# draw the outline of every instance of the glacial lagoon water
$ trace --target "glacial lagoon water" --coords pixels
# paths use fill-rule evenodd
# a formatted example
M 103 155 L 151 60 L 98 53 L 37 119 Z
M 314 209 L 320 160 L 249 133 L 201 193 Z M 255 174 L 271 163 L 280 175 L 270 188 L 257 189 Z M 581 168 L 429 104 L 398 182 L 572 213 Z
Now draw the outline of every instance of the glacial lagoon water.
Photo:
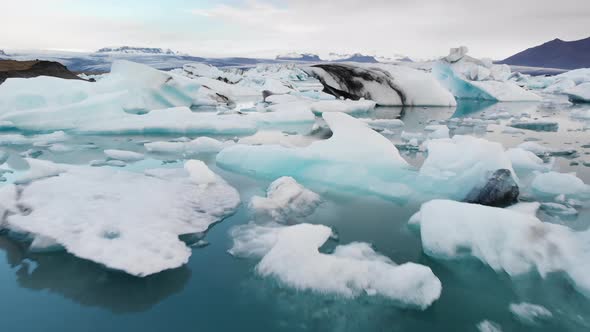
M 255 276 L 254 268 L 258 260 L 238 259 L 226 253 L 233 243 L 228 233 L 232 226 L 247 223 L 252 217 L 245 203 L 232 216 L 213 226 L 204 238 L 210 245 L 194 248 L 189 263 L 183 267 L 144 278 L 136 278 L 75 257 L 64 252 L 30 253 L 24 244 L 6 234 L 0 235 L 0 312 L 2 331 L 331 331 L 477 331 L 476 325 L 485 320 L 493 321 L 505 331 L 590 331 L 590 300 L 579 293 L 558 273 L 543 279 L 536 274 L 512 278 L 476 261 L 439 261 L 423 254 L 418 234 L 407 228 L 407 221 L 419 207 L 419 202 L 391 202 L 380 198 L 341 192 L 324 192 L 317 188 L 325 202 L 313 214 L 301 221 L 328 225 L 336 231 L 341 244 L 359 241 L 371 243 L 378 251 L 398 263 L 410 261 L 428 265 L 443 284 L 441 298 L 424 311 L 401 308 L 383 298 L 364 296 L 353 299 L 298 291 L 284 287 L 272 279 Z M 530 117 L 559 123 L 558 132 L 522 130 L 506 132 L 503 125 L 488 124 L 486 129 L 476 126 L 459 126 L 451 133 L 465 133 L 500 142 L 507 148 L 531 139 L 554 148 L 575 149 L 577 154 L 556 158 L 556 167 L 561 172 L 576 172 L 586 183 L 590 183 L 590 124 L 570 117 L 572 106 L 548 104 L 497 104 L 463 103 L 457 108 L 379 108 L 372 113 L 358 116 L 377 118 L 402 118 L 406 127 L 386 134 L 397 144 L 401 130 L 420 133 L 430 120 L 482 118 L 496 112 L 527 113 Z M 103 149 L 114 148 L 144 152 L 142 143 L 175 137 L 80 136 L 63 144 L 76 147 L 71 152 L 31 151 L 37 158 L 72 164 L 87 164 L 92 160 L 101 158 Z M 214 155 L 198 156 L 240 192 L 243 204 L 255 195 L 263 195 L 271 179 L 259 179 L 229 172 L 216 167 Z M 535 326 L 523 324 L 509 311 L 510 303 L 528 302 L 544 306 L 553 313 L 553 318 Z M 563 220 L 549 215 L 539 214 L 544 221 L 566 224 L 579 231 L 590 227 L 590 210 L 584 206 L 576 219 Z M 178 156 L 171 162 L 167 156 L 149 155 L 149 159 L 127 166 L 132 172 L 164 164 L 178 168 Z M 18 155 L 32 146 L 3 146 L 11 155 L 8 164 L 13 168 L 24 167 Z M 401 154 L 413 165 L 420 165 L 425 157 L 420 153 L 405 151 Z M 322 248 L 328 251 L 333 242 Z

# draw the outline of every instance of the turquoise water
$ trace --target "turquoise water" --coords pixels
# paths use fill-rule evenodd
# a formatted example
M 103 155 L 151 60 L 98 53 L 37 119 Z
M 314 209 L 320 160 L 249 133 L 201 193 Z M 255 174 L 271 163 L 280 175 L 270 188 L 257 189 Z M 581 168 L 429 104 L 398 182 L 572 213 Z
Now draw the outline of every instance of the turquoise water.
M 0 236 L 0 303 L 1 331 L 311 331 L 476 331 L 476 324 L 484 320 L 491 320 L 501 325 L 504 331 L 590 331 L 590 300 L 574 290 L 561 274 L 553 274 L 544 279 L 532 274 L 514 280 L 476 261 L 436 261 L 422 254 L 419 236 L 406 227 L 408 218 L 419 208 L 419 202 L 397 203 L 374 197 L 356 196 L 345 193 L 322 193 L 324 202 L 316 212 L 302 221 L 329 225 L 337 231 L 340 244 L 361 240 L 373 244 L 377 251 L 400 263 L 411 261 L 428 265 L 443 284 L 442 297 L 425 311 L 408 310 L 382 299 L 370 297 L 352 299 L 297 291 L 283 287 L 274 280 L 256 276 L 254 270 L 257 260 L 234 258 L 226 252 L 233 244 L 228 232 L 232 226 L 247 223 L 251 218 L 243 204 L 234 215 L 213 226 L 205 236 L 208 246 L 193 249 L 193 254 L 187 266 L 145 278 L 131 277 L 62 252 L 38 254 L 29 253 L 24 244 L 4 235 Z M 559 122 L 559 132 L 536 132 L 524 130 L 525 134 L 504 134 L 501 126 L 491 125 L 483 132 L 467 127 L 457 129 L 501 142 L 508 148 L 532 137 L 553 147 L 567 147 L 578 150 L 577 155 L 556 160 L 560 172 L 575 171 L 586 183 L 590 183 L 590 167 L 584 166 L 585 161 L 590 162 L 590 137 L 584 123 L 570 118 L 566 107 L 534 104 L 471 104 L 461 104 L 460 109 L 432 108 L 401 109 L 383 108 L 365 116 L 380 118 L 395 118 L 401 114 L 406 126 L 402 130 L 419 132 L 431 119 L 444 120 L 453 117 L 481 117 L 499 110 L 517 113 L 530 112 L 534 117 Z M 76 149 L 72 152 L 54 153 L 43 150 L 39 158 L 82 165 L 101 157 L 103 148 L 117 148 L 145 152 L 141 144 L 145 140 L 169 139 L 173 137 L 100 137 L 84 136 L 63 144 L 77 146 L 92 142 L 98 149 Z M 263 195 L 269 182 L 230 173 L 215 167 L 213 155 L 202 157 L 214 170 L 240 191 L 242 202 L 248 202 L 252 195 Z M 510 303 L 529 302 L 545 306 L 555 316 L 544 324 L 532 327 L 519 323 L 508 310 Z M 589 211 L 585 206 L 576 220 L 563 221 L 541 216 L 547 221 L 563 223 L 577 229 L 586 229 L 590 224 Z M 8 164 L 17 169 L 23 166 L 17 154 L 32 147 L 2 147 L 11 154 Z M 419 165 L 425 156 L 407 151 L 404 155 L 413 165 Z M 144 164 L 162 163 L 167 157 L 150 155 L 154 159 Z M 398 132 L 391 134 L 392 141 L 398 141 Z M 130 168 L 139 170 L 143 167 L 141 163 Z

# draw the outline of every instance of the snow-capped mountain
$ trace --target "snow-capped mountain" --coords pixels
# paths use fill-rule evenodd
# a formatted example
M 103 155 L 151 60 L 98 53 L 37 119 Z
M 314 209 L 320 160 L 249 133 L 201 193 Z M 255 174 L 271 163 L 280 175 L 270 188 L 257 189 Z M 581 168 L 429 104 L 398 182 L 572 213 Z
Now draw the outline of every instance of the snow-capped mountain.
M 4 51 L 0 49 L 0 58 L 7 58 L 8 56 Z
M 352 62 L 371 63 L 375 63 L 379 62 L 374 56 L 364 55 L 360 53 L 348 54 L 341 54 L 331 53 L 327 56 L 329 61 L 340 62 Z
M 142 47 L 138 47 L 123 46 L 119 47 L 107 47 L 99 49 L 96 53 L 107 54 L 123 54 L 144 55 L 182 55 L 178 52 L 174 51 L 170 49 L 154 48 Z
M 319 56 L 315 54 L 305 53 L 297 53 L 293 52 L 291 53 L 284 54 L 276 56 L 276 60 L 291 61 L 321 61 L 320 57 Z

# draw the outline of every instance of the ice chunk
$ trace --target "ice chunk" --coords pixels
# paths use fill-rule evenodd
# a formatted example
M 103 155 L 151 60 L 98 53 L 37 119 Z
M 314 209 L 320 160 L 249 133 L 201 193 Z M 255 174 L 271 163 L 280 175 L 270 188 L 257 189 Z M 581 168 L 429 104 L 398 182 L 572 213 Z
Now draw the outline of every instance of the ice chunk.
M 516 120 L 509 123 L 510 126 L 516 128 L 537 131 L 545 131 L 554 132 L 558 131 L 559 126 L 558 122 L 534 120 L 536 121 L 528 120 Z
M 468 47 L 464 46 L 461 46 L 457 48 L 451 48 L 448 56 L 444 58 L 448 61 L 452 63 L 461 60 L 468 52 Z
M 343 113 L 324 113 L 323 117 L 334 133 L 331 138 L 321 141 L 317 141 L 306 147 L 298 148 L 287 148 L 279 146 L 251 146 L 237 145 L 222 150 L 217 156 L 217 164 L 226 169 L 267 178 L 276 178 L 282 176 L 290 176 L 303 183 L 313 183 L 317 185 L 328 185 L 333 188 L 345 188 L 391 197 L 405 197 L 408 193 L 407 186 L 400 184 L 398 179 L 404 176 L 409 166 L 392 143 L 387 139 L 371 129 L 366 124 Z
M 333 112 L 354 113 L 358 113 L 367 112 L 374 109 L 376 105 L 375 101 L 367 100 L 327 100 L 315 102 L 311 106 L 311 110 L 315 113 Z
M 241 138 L 238 141 L 239 144 L 254 145 L 280 145 L 286 147 L 302 147 L 310 145 L 310 144 L 318 139 L 310 136 L 294 135 L 290 135 L 280 131 L 272 130 L 262 130 L 253 135 Z
M 312 214 L 321 202 L 321 199 L 319 195 L 307 189 L 298 183 L 292 177 L 281 177 L 270 184 L 268 188 L 266 197 L 254 196 L 250 203 L 250 208 L 255 211 L 258 220 L 265 219 L 283 223 L 287 222 L 294 218 L 304 217 Z
M 530 325 L 536 325 L 553 317 L 552 313 L 549 310 L 542 306 L 524 302 L 516 304 L 517 303 L 510 304 L 509 308 L 511 312 L 517 319 L 525 324 Z
M 587 273 L 589 254 L 589 232 L 577 233 L 564 226 L 542 222 L 532 213 L 516 209 L 505 209 L 445 200 L 433 200 L 422 205 L 421 210 L 409 221 L 415 225 L 419 225 L 424 253 L 430 256 L 443 259 L 454 259 L 466 257 L 474 257 L 497 271 L 504 271 L 512 277 L 535 271 L 543 277 L 552 272 L 562 272 L 573 285 L 585 295 L 590 296 L 590 279 Z
M 538 156 L 544 157 L 545 156 L 564 156 L 576 154 L 576 150 L 560 149 L 562 150 L 544 146 L 532 141 L 527 142 L 523 142 L 517 147 L 533 153 Z
M 185 163 L 184 168 L 189 174 L 190 181 L 195 184 L 202 185 L 206 186 L 217 182 L 217 177 L 207 166 L 203 161 L 197 160 L 190 160 Z
M 367 243 L 355 243 L 337 246 L 332 254 L 322 254 L 318 250 L 332 234 L 331 228 L 321 225 L 302 224 L 284 227 L 272 227 L 249 224 L 233 230 L 234 246 L 230 252 L 238 256 L 263 256 L 256 268 L 257 273 L 265 277 L 275 277 L 285 285 L 300 290 L 309 290 L 324 294 L 332 293 L 347 297 L 355 297 L 363 294 L 384 296 L 402 305 L 422 309 L 426 308 L 439 298 L 442 287 L 440 282 L 428 267 L 412 263 L 397 265 L 388 258 L 377 253 Z
M 438 139 L 426 141 L 424 145 L 427 151 L 428 155 L 419 172 L 423 184 L 428 186 L 427 190 L 447 194 L 454 198 L 461 200 L 475 187 L 483 187 L 492 173 L 500 169 L 508 169 L 516 179 L 510 160 L 501 144 L 470 136 L 456 135 L 451 139 Z
M 554 196 L 562 194 L 567 195 L 580 195 L 590 193 L 590 186 L 587 185 L 574 174 L 570 174 L 554 172 L 549 172 L 547 173 L 540 173 L 535 176 L 531 185 L 533 189 L 545 195 L 552 195 Z
M 479 332 L 501 332 L 503 331 L 500 325 L 494 322 L 487 320 L 485 320 L 477 324 L 477 328 Z
M 473 99 L 497 101 L 511 102 L 516 101 L 539 101 L 542 99 L 537 95 L 523 89 L 517 85 L 511 82 L 493 81 L 470 81 L 456 73 L 448 64 L 438 63 L 433 68 L 433 74 L 438 78 L 441 83 L 451 91 L 456 98 L 465 99 Z
M 104 150 L 104 154 L 111 159 L 116 160 L 124 161 L 125 162 L 133 162 L 141 160 L 145 158 L 143 154 L 131 151 L 112 149 L 106 149 L 108 150 Z
M 12 197 L 15 206 L 28 206 L 28 213 L 23 213 L 17 208 L 12 208 L 5 221 L 4 227 L 19 232 L 27 232 L 34 235 L 53 239 L 72 254 L 136 276 L 143 276 L 178 267 L 186 263 L 191 253 L 190 249 L 179 239 L 179 235 L 201 232 L 233 211 L 239 203 L 239 193 L 220 178 L 206 187 L 193 184 L 189 179 L 188 171 L 184 176 L 165 179 L 109 168 L 98 168 L 79 166 L 55 165 L 66 170 L 57 176 L 39 179 L 21 188 L 18 194 L 15 185 L 6 185 L 0 188 L 0 197 Z M 38 172 L 47 166 L 29 162 L 34 172 Z M 190 166 L 190 177 L 196 175 Z
M 144 146 L 147 151 L 159 153 L 176 153 L 184 155 L 190 155 L 202 153 L 213 153 L 218 152 L 223 149 L 223 148 L 234 144 L 232 140 L 223 142 L 209 137 L 199 137 L 193 140 L 185 142 L 184 141 L 162 142 L 155 142 L 145 143 Z
M 546 171 L 551 168 L 551 164 L 545 164 L 543 160 L 534 153 L 526 150 L 522 148 L 512 148 L 507 150 L 507 154 L 510 159 L 513 166 L 516 170 L 523 170 L 527 171 L 529 170 Z
M 436 81 L 432 75 L 423 72 L 409 67 L 383 64 L 321 64 L 305 69 L 312 75 L 316 77 L 322 82 L 325 91 L 338 97 L 373 100 L 379 105 L 386 106 L 455 106 L 456 102 L 453 96 Z
M 445 125 L 429 125 L 424 128 L 424 130 L 430 132 L 427 137 L 430 139 L 440 139 L 449 138 L 449 128 Z

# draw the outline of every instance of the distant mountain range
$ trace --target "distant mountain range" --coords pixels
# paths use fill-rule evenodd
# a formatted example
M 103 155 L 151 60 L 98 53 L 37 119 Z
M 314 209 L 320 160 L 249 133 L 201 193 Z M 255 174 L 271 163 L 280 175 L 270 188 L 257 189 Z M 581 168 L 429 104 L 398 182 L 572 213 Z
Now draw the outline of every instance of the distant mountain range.
M 318 55 L 307 53 L 286 53 L 288 54 L 278 55 L 275 60 L 288 61 L 313 61 L 317 62 L 321 61 L 320 57 Z
M 139 55 L 143 54 L 150 55 L 181 55 L 181 54 L 170 49 L 154 48 L 140 47 L 123 46 L 119 47 L 108 47 L 99 49 L 96 53 L 123 54 L 130 54 Z
M 590 36 L 589 38 L 573 41 L 564 41 L 560 39 L 555 39 L 538 46 L 527 49 L 504 60 L 497 62 L 503 64 L 536 67 L 568 69 L 590 68 Z

